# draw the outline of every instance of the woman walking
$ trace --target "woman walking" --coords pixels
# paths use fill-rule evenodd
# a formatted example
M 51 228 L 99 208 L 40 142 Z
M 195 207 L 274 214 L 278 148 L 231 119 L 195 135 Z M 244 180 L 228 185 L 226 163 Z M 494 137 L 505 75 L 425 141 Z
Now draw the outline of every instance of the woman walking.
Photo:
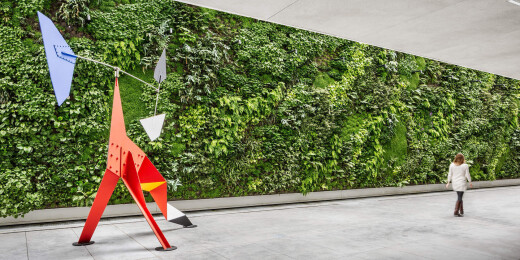
M 448 180 L 446 186 L 448 188 L 451 180 L 452 182 L 452 186 L 453 190 L 457 192 L 458 198 L 455 207 L 454 216 L 462 217 L 464 214 L 463 203 L 462 198 L 467 186 L 466 183 L 466 178 L 470 184 L 470 188 L 474 187 L 471 182 L 471 177 L 469 171 L 469 166 L 465 163 L 465 159 L 463 153 L 458 153 L 455 157 L 454 161 L 450 164 L 449 169 Z

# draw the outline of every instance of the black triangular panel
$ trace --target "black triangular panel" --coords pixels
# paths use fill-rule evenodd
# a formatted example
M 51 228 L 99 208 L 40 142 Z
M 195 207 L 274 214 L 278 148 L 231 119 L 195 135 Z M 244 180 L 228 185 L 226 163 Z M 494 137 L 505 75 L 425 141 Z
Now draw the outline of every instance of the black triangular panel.
M 169 222 L 175 223 L 181 225 L 185 227 L 191 226 L 193 225 L 191 221 L 189 220 L 187 216 L 183 216 L 173 219 L 169 220 Z

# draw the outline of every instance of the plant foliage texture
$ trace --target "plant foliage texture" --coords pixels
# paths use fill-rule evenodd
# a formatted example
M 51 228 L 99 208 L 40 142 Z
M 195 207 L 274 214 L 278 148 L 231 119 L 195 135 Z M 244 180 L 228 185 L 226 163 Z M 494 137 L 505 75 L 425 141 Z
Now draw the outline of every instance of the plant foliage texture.
M 57 107 L 50 81 L 36 14 L 38 9 L 53 19 L 76 53 L 120 66 L 151 82 L 154 65 L 163 48 L 167 48 L 169 76 L 161 87 L 158 112 L 168 114 L 162 136 L 154 142 L 149 141 L 138 120 L 153 114 L 156 92 L 124 75 L 120 82 L 128 134 L 147 154 L 167 179 L 181 181 L 182 185 L 170 191 L 170 198 L 187 199 L 314 191 L 423 184 L 444 182 L 449 163 L 457 152 L 466 154 L 473 180 L 490 180 L 520 177 L 519 84 L 516 80 L 332 37 L 186 5 L 170 0 L 141 1 L 51 0 L 4 0 L 0 5 L 0 189 L 0 216 L 19 216 L 33 209 L 91 205 L 105 167 L 114 72 L 98 65 L 79 60 L 76 67 L 71 96 L 61 107 Z M 111 203 L 129 203 L 132 199 L 121 184 L 112 196 Z

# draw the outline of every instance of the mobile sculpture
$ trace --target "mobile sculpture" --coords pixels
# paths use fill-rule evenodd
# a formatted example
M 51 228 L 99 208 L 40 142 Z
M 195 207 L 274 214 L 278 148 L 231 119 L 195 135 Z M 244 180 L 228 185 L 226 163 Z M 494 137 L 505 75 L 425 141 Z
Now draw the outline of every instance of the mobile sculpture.
M 162 246 L 155 250 L 173 250 L 177 248 L 170 245 L 149 211 L 143 194 L 143 190 L 150 193 L 163 215 L 169 221 L 187 227 L 195 227 L 186 215 L 167 202 L 167 185 L 166 181 L 142 150 L 133 142 L 129 138 L 126 133 L 118 81 L 119 74 L 124 73 L 155 89 L 157 93 L 154 116 L 140 120 L 151 140 L 156 139 L 160 134 L 164 120 L 165 114 L 156 115 L 159 96 L 160 84 L 166 77 L 166 55 L 164 49 L 159 60 L 153 76 L 159 84 L 158 88 L 114 66 L 98 61 L 77 55 L 73 52 L 51 20 L 38 11 L 38 16 L 53 89 L 59 106 L 69 97 L 75 64 L 78 59 L 82 59 L 112 68 L 115 72 L 115 81 L 109 141 L 107 161 L 107 166 L 96 196 L 78 242 L 72 244 L 77 246 L 88 245 L 95 243 L 91 239 L 106 206 L 119 180 L 122 179 Z

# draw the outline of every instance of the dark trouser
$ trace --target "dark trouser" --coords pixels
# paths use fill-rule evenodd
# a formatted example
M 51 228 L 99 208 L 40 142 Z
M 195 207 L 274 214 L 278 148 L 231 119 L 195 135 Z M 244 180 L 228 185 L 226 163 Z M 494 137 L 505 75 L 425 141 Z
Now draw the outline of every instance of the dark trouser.
M 464 192 L 462 191 L 457 191 L 457 195 L 458 197 L 457 201 L 462 201 L 462 199 Z

